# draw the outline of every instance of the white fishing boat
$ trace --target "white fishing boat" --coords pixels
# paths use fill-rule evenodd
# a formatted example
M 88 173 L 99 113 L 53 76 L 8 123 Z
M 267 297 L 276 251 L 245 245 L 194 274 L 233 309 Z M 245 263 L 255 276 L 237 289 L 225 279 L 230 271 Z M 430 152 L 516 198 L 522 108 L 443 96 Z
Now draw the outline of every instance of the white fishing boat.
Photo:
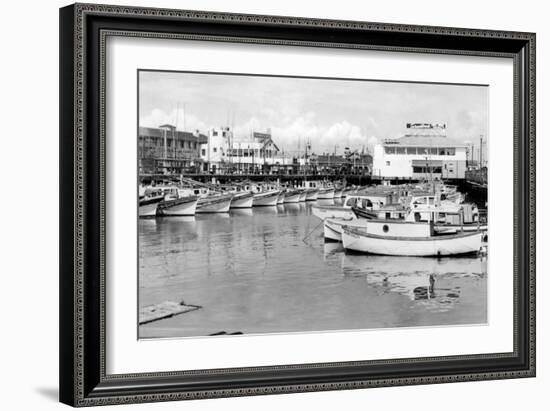
M 348 195 L 345 199 L 343 205 L 323 205 L 317 204 L 312 206 L 312 214 L 323 220 L 327 218 L 337 218 L 350 219 L 354 218 L 354 213 L 351 207 L 359 207 L 366 210 L 377 210 L 384 206 L 390 201 L 390 197 L 377 195 Z
M 454 234 L 438 235 L 433 228 L 433 223 L 423 223 L 376 221 L 371 221 L 364 227 L 343 226 L 342 241 L 345 249 L 372 254 L 403 256 L 446 256 L 476 253 L 480 251 L 484 234 L 482 231 L 470 232 L 461 232 Z
M 158 215 L 171 216 L 193 216 L 195 215 L 198 198 L 197 196 L 191 195 L 192 196 L 187 196 L 171 198 L 167 199 L 166 198 L 158 204 L 157 213 Z
M 308 188 L 310 189 L 306 189 L 306 201 L 316 201 L 318 197 L 318 194 L 319 190 L 314 188 Z
M 357 227 L 366 227 L 368 220 L 362 219 L 348 219 L 328 218 L 323 221 L 324 227 L 324 231 L 323 232 L 325 240 L 330 240 L 340 242 L 342 241 L 342 234 L 344 226 Z
M 284 202 L 285 203 L 298 203 L 300 199 L 300 192 L 297 190 L 289 190 L 285 193 Z
M 200 198 L 198 201 L 196 209 L 196 213 L 225 213 L 229 212 L 230 207 L 233 194 L 215 194 Z
M 145 197 L 139 200 L 139 217 L 152 217 L 156 216 L 157 212 L 157 207 L 160 202 L 164 199 L 164 195 L 159 195 L 160 196 Z
M 251 208 L 253 205 L 253 200 L 254 196 L 252 193 L 248 192 L 239 192 L 241 193 L 234 194 L 234 195 L 231 201 L 230 208 L 232 209 Z
M 262 206 L 276 206 L 278 200 L 279 194 L 279 190 L 275 190 L 273 191 L 269 191 L 265 192 L 255 193 L 253 199 L 253 207 Z
M 326 187 L 324 188 L 320 188 L 318 192 L 318 197 L 316 198 L 320 200 L 323 199 L 333 199 L 334 197 L 334 188 L 332 187 Z
M 164 200 L 164 194 L 162 190 L 156 187 L 150 187 L 142 188 L 140 185 L 139 195 L 140 193 L 138 212 L 139 217 L 153 217 L 157 215 L 157 207 L 160 202 Z

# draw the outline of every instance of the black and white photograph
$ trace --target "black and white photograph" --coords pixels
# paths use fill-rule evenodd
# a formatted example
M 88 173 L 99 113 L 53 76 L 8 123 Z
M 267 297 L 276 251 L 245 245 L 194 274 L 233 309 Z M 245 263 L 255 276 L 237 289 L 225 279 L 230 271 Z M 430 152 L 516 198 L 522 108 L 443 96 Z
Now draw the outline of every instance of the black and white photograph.
M 138 335 L 140 339 L 369 330 L 408 327 L 446 327 L 488 324 L 488 144 L 493 144 L 488 128 L 488 85 L 392 81 L 372 79 L 327 78 L 139 69 L 137 76 L 138 100 L 137 150 L 138 190 Z

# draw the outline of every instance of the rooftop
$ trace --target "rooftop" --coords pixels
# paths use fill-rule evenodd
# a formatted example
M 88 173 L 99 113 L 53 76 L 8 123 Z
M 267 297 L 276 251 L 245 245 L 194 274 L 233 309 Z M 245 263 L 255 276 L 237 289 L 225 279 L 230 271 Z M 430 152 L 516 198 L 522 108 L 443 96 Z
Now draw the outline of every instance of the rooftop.
M 167 129 L 168 137 L 175 138 L 179 140 L 194 141 L 201 143 L 207 143 L 207 136 L 203 134 L 198 133 L 198 135 L 191 132 L 185 131 L 179 131 L 175 130 L 175 127 L 168 125 L 164 125 L 160 127 Z M 162 137 L 164 131 L 160 128 L 143 127 L 139 126 L 139 136 Z

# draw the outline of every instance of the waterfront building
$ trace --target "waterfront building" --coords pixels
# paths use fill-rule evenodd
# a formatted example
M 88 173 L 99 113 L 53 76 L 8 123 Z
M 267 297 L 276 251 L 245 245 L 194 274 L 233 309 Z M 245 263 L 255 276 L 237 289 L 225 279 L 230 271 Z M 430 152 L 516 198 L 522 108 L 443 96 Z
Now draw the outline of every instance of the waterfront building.
M 383 179 L 465 179 L 467 156 L 467 144 L 453 140 L 446 136 L 446 124 L 409 123 L 405 134 L 398 138 L 384 140 L 381 144 L 377 144 L 374 149 L 373 168 L 372 177 Z
M 197 131 L 193 133 L 185 131 L 176 130 L 175 126 L 168 124 L 164 124 L 157 128 L 145 127 L 139 127 L 138 146 L 138 163 L 140 175 L 171 175 L 195 172 L 199 170 L 201 161 L 199 151 L 200 145 L 205 142 L 207 137 Z
M 282 152 L 273 140 L 269 129 L 266 133 L 252 132 L 249 137 L 235 136 L 230 126 L 209 129 L 206 141 L 201 144 L 200 155 L 203 162 L 203 172 L 241 174 L 275 173 L 292 164 L 291 158 Z
M 341 174 L 365 175 L 370 175 L 372 168 L 373 160 L 372 155 L 365 153 L 360 153 L 356 151 L 347 151 L 342 155 L 324 154 L 312 156 L 311 161 L 317 173 L 326 174 L 332 174 L 336 175 Z

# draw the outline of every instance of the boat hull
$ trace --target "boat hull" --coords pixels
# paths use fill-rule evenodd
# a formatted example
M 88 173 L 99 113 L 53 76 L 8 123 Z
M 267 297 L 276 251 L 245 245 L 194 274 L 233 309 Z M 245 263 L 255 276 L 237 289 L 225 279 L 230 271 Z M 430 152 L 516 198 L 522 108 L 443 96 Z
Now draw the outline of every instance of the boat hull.
M 306 201 L 316 201 L 318 197 L 318 190 L 316 189 L 311 189 L 306 192 Z
M 225 213 L 229 212 L 232 196 L 227 197 L 223 196 L 218 197 L 208 197 L 199 199 L 196 210 L 196 213 Z
M 163 200 L 162 196 L 155 198 L 151 198 L 143 200 L 140 200 L 139 205 L 138 213 L 139 217 L 144 218 L 153 217 L 157 215 L 157 208 L 159 203 Z
M 320 199 L 333 199 L 334 197 L 334 189 L 322 189 L 320 190 L 319 190 L 317 198 Z
M 277 200 L 277 204 L 282 204 L 284 203 L 285 193 L 284 191 L 281 191 L 278 196 Z
M 298 192 L 287 192 L 286 194 L 285 192 L 284 203 L 298 203 L 300 198 L 300 193 Z
M 363 233 L 359 230 L 345 227 L 342 234 L 342 240 L 344 248 L 355 251 L 372 254 L 399 256 L 416 256 L 420 257 L 462 255 L 467 254 L 476 253 L 481 249 L 484 232 L 464 233 L 450 235 L 430 237 L 387 237 Z
M 231 201 L 230 209 L 247 208 L 251 208 L 253 205 L 253 195 L 248 193 L 244 195 L 238 195 L 234 197 Z
M 274 191 L 276 192 L 255 194 L 253 200 L 253 205 L 254 207 L 261 206 L 276 206 L 277 204 L 279 193 L 279 192 Z
M 158 215 L 171 216 L 191 216 L 195 215 L 198 197 L 194 196 L 190 196 L 166 201 L 159 202 L 157 211 Z
M 330 240 L 340 242 L 342 242 L 342 238 L 343 226 L 366 227 L 367 221 L 360 219 L 324 219 L 324 236 L 325 240 Z
M 299 193 L 299 200 L 297 201 L 301 202 L 305 202 L 307 197 L 307 192 L 304 190 Z

